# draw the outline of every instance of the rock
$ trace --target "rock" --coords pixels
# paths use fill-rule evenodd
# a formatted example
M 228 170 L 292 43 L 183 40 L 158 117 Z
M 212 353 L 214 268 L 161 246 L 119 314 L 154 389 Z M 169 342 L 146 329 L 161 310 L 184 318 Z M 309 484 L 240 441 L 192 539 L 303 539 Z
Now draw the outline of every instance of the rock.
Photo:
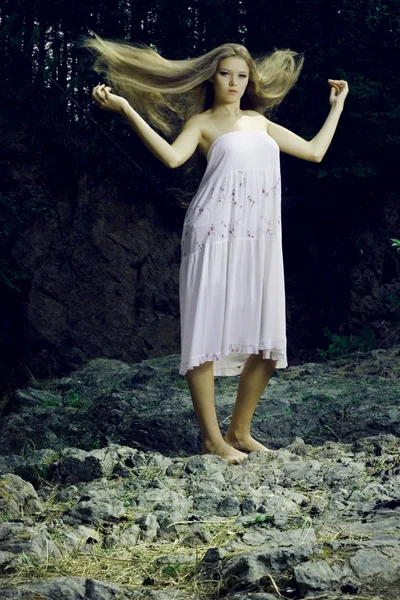
M 196 494 L 193 498 L 193 507 L 196 512 L 200 515 L 205 517 L 216 513 L 216 512 L 221 500 L 220 495 L 213 495 L 209 494 Z
M 183 538 L 181 542 L 183 546 L 194 547 L 207 544 L 210 542 L 212 537 L 210 533 L 200 526 L 195 524 L 190 526 L 189 534 Z
M 229 517 L 235 516 L 240 514 L 240 503 L 237 497 L 233 496 L 227 495 L 220 501 L 216 509 L 216 514 L 220 516 Z
M 312 592 L 323 591 L 329 589 L 335 589 L 339 582 L 340 581 L 326 561 L 322 560 L 312 560 L 299 565 L 294 566 L 293 571 L 298 589 L 301 594 L 305 594 Z
M 18 562 L 19 562 L 15 554 L 14 554 L 10 552 L 0 550 L 0 574 L 6 573 L 6 571 L 9 571 L 13 569 L 18 566 Z
M 78 487 L 75 485 L 69 485 L 68 487 L 59 489 L 59 490 L 56 495 L 56 501 L 61 502 L 66 502 L 74 499 L 78 500 L 80 495 Z
M 110 600 L 114 598 L 120 600 L 129 600 L 138 597 L 128 592 L 124 594 L 120 587 L 111 583 L 104 583 L 100 581 L 77 576 L 73 577 L 65 577 L 51 578 L 44 581 L 22 585 L 17 590 L 5 589 L 2 590 L 2 600 L 30 600 L 33 594 L 48 598 L 60 600 Z
M 369 580 L 374 582 L 374 584 L 394 583 L 398 583 L 400 571 L 400 542 L 392 543 L 389 542 L 376 548 L 369 548 L 359 549 L 349 560 L 349 564 L 361 581 Z
M 165 539 L 174 540 L 178 538 L 180 533 L 185 532 L 189 529 L 187 527 L 184 523 L 186 516 L 181 513 L 177 511 L 161 510 L 154 510 L 154 515 L 156 516 L 159 527 L 159 534 L 160 538 Z
M 0 503 L 0 570 L 11 582 L 23 565 L 24 580 L 35 579 L 42 568 L 61 569 L 66 553 L 78 550 L 82 572 L 97 553 L 111 553 L 106 576 L 119 582 L 117 588 L 89 579 L 66 577 L 39 581 L 5 592 L 19 598 L 49 593 L 50 597 L 67 598 L 132 598 L 156 600 L 184 599 L 199 600 L 182 590 L 197 563 L 198 593 L 203 597 L 206 589 L 228 600 L 272 600 L 323 595 L 325 600 L 345 600 L 347 596 L 398 598 L 400 519 L 400 442 L 398 436 L 384 432 L 388 422 L 396 433 L 397 412 L 393 403 L 398 383 L 387 379 L 384 383 L 364 382 L 367 365 L 357 363 L 363 374 L 355 383 L 311 366 L 313 381 L 308 379 L 306 366 L 274 376 L 272 391 L 260 401 L 252 435 L 279 449 L 274 453 L 253 453 L 240 465 L 229 465 L 217 456 L 195 454 L 198 437 L 189 394 L 175 382 L 173 359 L 134 366 L 103 359 L 73 373 L 69 377 L 49 383 L 48 395 L 28 390 L 20 395 L 19 408 L 0 422 L 8 456 L 0 458 Z M 220 421 L 225 423 L 232 407 L 232 382 L 216 380 Z M 140 555 L 149 556 L 147 577 L 141 573 L 136 587 L 119 565 L 137 565 Z M 20 455 L 12 454 L 25 435 L 33 440 Z M 51 440 L 51 447 L 32 447 L 40 438 L 42 445 Z M 364 402 L 353 404 L 354 388 Z M 63 405 L 55 405 L 60 395 Z
M 119 543 L 123 546 L 128 546 L 132 547 L 135 546 L 140 536 L 140 527 L 136 524 L 130 524 L 123 532 L 119 537 Z
M 204 575 L 207 577 L 213 573 L 216 573 L 222 564 L 222 562 L 228 553 L 226 550 L 215 547 L 212 547 L 207 550 L 204 556 L 198 565 L 197 570 L 200 574 Z
M 84 552 L 91 553 L 92 547 L 101 543 L 101 536 L 97 530 L 80 524 L 77 528 L 71 531 L 67 528 L 63 531 L 61 539 L 58 539 L 58 543 L 68 552 L 72 552 L 72 550 L 79 547 L 80 552 Z
M 301 437 L 297 436 L 296 436 L 294 440 L 285 448 L 289 451 L 294 454 L 301 456 L 305 456 L 307 453 L 307 447 L 304 441 Z
M 39 488 L 43 480 L 47 479 L 50 465 L 56 461 L 58 457 L 58 453 L 53 450 L 45 449 L 40 450 L 35 450 L 25 457 L 19 457 L 19 461 L 14 467 L 13 472 L 18 475 L 23 479 L 30 482 L 35 488 Z
M 56 451 L 74 447 L 91 452 L 95 443 L 100 448 L 116 444 L 143 452 L 158 451 L 170 465 L 172 456 L 190 455 L 194 461 L 187 469 L 211 471 L 211 465 L 204 466 L 208 459 L 195 457 L 201 452 L 197 424 L 185 379 L 177 375 L 179 354 L 130 364 L 101 357 L 79 366 L 66 377 L 51 380 L 41 387 L 40 382 L 15 392 L 8 405 L 13 408 L 0 421 L 1 453 L 8 455 L 25 454 L 27 449 L 52 449 Z M 252 427 L 253 435 L 275 449 L 288 448 L 288 455 L 313 459 L 309 446 L 340 439 L 343 443 L 356 444 L 362 438 L 380 436 L 390 444 L 389 435 L 400 435 L 400 413 L 396 404 L 396 377 L 384 380 L 376 376 L 376 360 L 371 353 L 357 355 L 357 363 L 345 366 L 357 380 L 358 391 L 355 397 L 347 379 L 335 375 L 345 359 L 339 359 L 325 366 L 305 365 L 274 373 L 269 383 L 274 393 L 266 392 L 262 395 Z M 221 422 L 229 418 L 232 408 L 232 398 L 237 386 L 235 378 L 218 378 L 215 383 Z M 380 366 L 397 374 L 400 357 L 399 349 L 385 351 L 385 362 Z M 286 473 L 281 481 L 288 487 L 302 478 Z M 279 469 L 266 477 L 274 484 L 274 476 L 281 477 Z M 325 448 L 326 454 L 337 453 L 334 446 Z M 246 469 L 238 468 L 233 471 L 239 484 L 236 473 L 242 474 Z M 376 379 L 368 382 L 368 372 Z M 272 456 L 266 456 L 263 461 L 267 464 Z M 247 475 L 253 476 L 252 470 L 247 468 Z M 248 464 L 254 460 L 249 454 Z M 376 407 L 376 397 L 381 399 Z
M 35 527 L 25 526 L 21 523 L 5 522 L 7 523 L 0 523 L 0 551 L 4 553 L 11 553 L 15 555 L 19 555 L 24 554 L 37 556 L 41 558 L 49 557 L 56 558 L 60 558 L 61 554 L 55 544 L 50 538 L 48 533 L 45 528 L 40 529 Z
M 248 515 L 253 513 L 257 511 L 258 506 L 256 502 L 251 498 L 244 498 L 242 502 L 241 509 L 242 514 L 244 515 Z
M 31 515 L 41 513 L 43 509 L 42 504 L 34 488 L 31 483 L 25 481 L 20 477 L 11 473 L 0 476 L 0 513 L 9 519 L 13 519 L 22 515 Z
M 19 463 L 21 459 L 20 458 L 19 456 L 15 455 L 9 455 L 7 456 L 0 456 L 0 476 L 13 471 Z
M 141 516 L 136 519 L 136 523 L 140 529 L 140 538 L 148 542 L 151 542 L 156 539 L 159 531 L 160 527 L 158 523 L 157 518 L 154 514 L 149 513 L 149 514 Z
M 304 545 L 270 548 L 265 546 L 254 552 L 245 552 L 237 556 L 224 561 L 219 571 L 221 578 L 225 583 L 227 590 L 232 590 L 245 585 L 262 583 L 263 578 L 269 574 L 274 576 L 279 583 L 280 577 L 288 567 L 293 567 L 298 563 L 309 559 L 315 554 L 316 549 L 312 544 L 306 543 Z
M 93 450 L 89 452 L 75 448 L 67 448 L 61 451 L 59 460 L 52 465 L 53 481 L 67 483 L 73 483 L 85 481 L 91 481 L 111 474 L 114 466 L 119 461 L 115 451 L 105 449 Z
M 251 546 L 262 546 L 267 545 L 270 547 L 295 545 L 302 543 L 305 539 L 311 543 L 316 543 L 316 536 L 313 528 L 301 528 L 299 529 L 290 529 L 286 531 L 282 531 L 259 529 L 243 533 L 241 537 L 244 543 Z
M 110 522 L 117 522 L 125 513 L 125 509 L 122 502 L 116 498 L 111 497 L 110 492 L 99 492 L 94 491 L 81 497 L 78 503 L 73 507 L 65 512 L 64 517 L 64 521 L 72 524 L 81 522 L 85 524 L 101 525 Z
M 228 466 L 227 462 L 220 458 L 219 456 L 210 455 L 206 455 L 196 456 L 190 458 L 186 463 L 185 471 L 190 474 L 211 474 L 217 472 L 222 474 L 227 470 Z

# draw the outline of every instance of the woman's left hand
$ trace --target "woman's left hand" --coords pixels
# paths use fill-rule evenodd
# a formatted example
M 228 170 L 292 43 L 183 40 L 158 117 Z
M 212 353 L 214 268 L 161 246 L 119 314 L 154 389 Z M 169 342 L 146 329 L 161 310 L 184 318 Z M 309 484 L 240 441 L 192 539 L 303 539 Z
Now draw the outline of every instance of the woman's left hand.
M 331 86 L 331 91 L 329 99 L 329 102 L 332 107 L 339 105 L 343 107 L 344 101 L 349 91 L 348 85 L 346 81 L 342 80 L 336 80 L 328 79 L 328 82 Z
M 104 84 L 100 84 L 93 88 L 92 95 L 93 100 L 101 109 L 110 111 L 121 112 L 122 108 L 129 106 L 128 102 L 125 98 L 111 93 L 111 87 L 107 86 Z

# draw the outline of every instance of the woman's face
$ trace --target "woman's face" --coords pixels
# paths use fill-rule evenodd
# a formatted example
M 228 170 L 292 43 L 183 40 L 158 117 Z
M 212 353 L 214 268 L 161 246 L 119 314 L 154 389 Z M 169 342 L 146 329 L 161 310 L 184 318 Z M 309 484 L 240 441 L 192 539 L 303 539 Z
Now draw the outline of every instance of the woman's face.
M 229 57 L 221 60 L 218 68 L 213 78 L 214 88 L 214 93 L 216 98 L 221 101 L 232 102 L 238 101 L 242 96 L 248 83 L 249 77 L 249 69 L 245 60 L 238 57 Z M 236 93 L 231 92 L 230 90 L 236 90 Z

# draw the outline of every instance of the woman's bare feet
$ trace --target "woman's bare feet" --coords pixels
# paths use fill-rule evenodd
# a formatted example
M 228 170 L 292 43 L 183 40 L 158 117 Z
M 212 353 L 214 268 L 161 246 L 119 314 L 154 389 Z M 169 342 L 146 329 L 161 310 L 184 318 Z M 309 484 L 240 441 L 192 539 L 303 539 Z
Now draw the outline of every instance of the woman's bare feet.
M 240 450 L 245 452 L 249 452 L 260 451 L 272 453 L 277 452 L 273 450 L 268 448 L 255 440 L 251 435 L 239 436 L 233 434 L 228 431 L 225 435 L 224 439 L 227 444 L 231 446 L 235 449 Z
M 203 446 L 202 454 L 210 454 L 219 456 L 230 464 L 240 464 L 243 460 L 247 458 L 247 454 L 241 452 L 226 442 L 223 441 L 219 444 L 213 445 L 205 443 Z

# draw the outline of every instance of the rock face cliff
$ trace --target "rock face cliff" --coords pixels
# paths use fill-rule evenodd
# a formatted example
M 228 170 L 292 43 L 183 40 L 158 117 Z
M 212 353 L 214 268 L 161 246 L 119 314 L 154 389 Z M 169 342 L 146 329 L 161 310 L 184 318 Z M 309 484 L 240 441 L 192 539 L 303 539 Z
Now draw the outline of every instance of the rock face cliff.
M 57 214 L 42 220 L 21 234 L 13 249 L 13 256 L 21 269 L 32 275 L 23 313 L 27 347 L 27 364 L 34 364 L 36 352 L 47 353 L 55 362 L 70 368 L 82 364 L 90 358 L 100 356 L 136 362 L 145 357 L 167 353 L 179 347 L 179 305 L 177 301 L 178 275 L 177 261 L 180 245 L 178 234 L 161 223 L 153 204 L 142 205 L 118 198 L 111 180 L 103 181 L 97 189 L 94 182 L 90 183 L 86 175 L 81 175 L 76 182 L 76 195 L 75 199 L 59 197 L 54 207 Z
M 0 368 L 4 379 L 11 370 L 42 377 L 65 374 L 98 356 L 132 362 L 180 353 L 179 290 L 180 239 L 184 214 L 168 188 L 186 184 L 182 168 L 172 171 L 164 167 L 137 143 L 130 153 L 146 174 L 154 174 L 155 183 L 150 186 L 146 176 L 114 149 L 105 148 L 104 138 L 85 143 L 70 136 L 64 143 L 50 130 L 24 131 L 20 122 L 11 126 L 2 148 L 7 183 L 2 194 L 3 228 L 0 249 L 7 261 L 8 271 L 2 270 L 2 298 L 5 306 L 0 325 Z M 358 190 L 361 200 L 337 182 L 335 189 L 318 181 L 315 171 L 320 165 L 296 164 L 297 170 L 312 171 L 313 183 L 295 189 L 289 185 L 295 178 L 292 163 L 282 154 L 282 173 L 285 183 L 282 200 L 283 235 L 286 288 L 288 355 L 290 364 L 319 359 L 316 348 L 327 348 L 329 341 L 323 333 L 324 328 L 343 334 L 359 333 L 366 325 L 375 347 L 389 348 L 398 342 L 400 283 L 400 256 L 391 246 L 390 238 L 399 236 L 400 220 L 397 198 L 381 190 Z M 21 294 L 7 286 L 6 279 L 10 272 L 22 274 L 25 279 L 17 281 Z

